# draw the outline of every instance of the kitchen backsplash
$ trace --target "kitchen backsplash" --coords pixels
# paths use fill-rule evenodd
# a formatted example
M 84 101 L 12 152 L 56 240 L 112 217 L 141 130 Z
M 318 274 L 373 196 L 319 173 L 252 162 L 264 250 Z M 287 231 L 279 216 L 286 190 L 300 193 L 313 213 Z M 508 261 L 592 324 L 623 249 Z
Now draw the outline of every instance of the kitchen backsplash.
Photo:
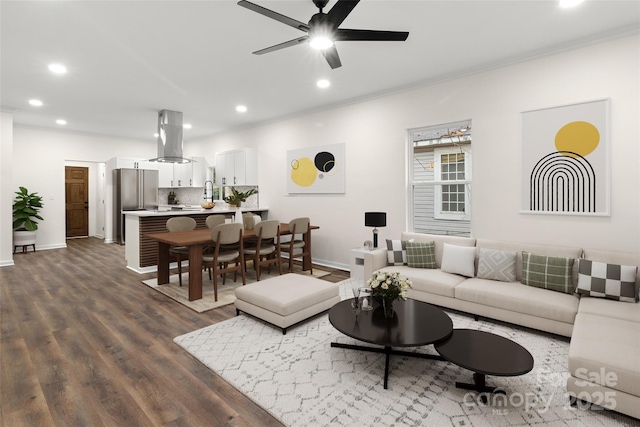
M 160 206 L 169 204 L 168 200 L 170 191 L 175 193 L 175 199 L 179 202 L 175 204 L 196 206 L 205 203 L 204 192 L 204 188 L 160 188 L 158 192 Z M 259 194 L 251 196 L 241 206 L 245 208 L 259 208 Z M 245 192 L 253 188 L 258 189 L 258 187 L 252 186 L 235 186 L 238 191 Z M 225 202 L 219 200 L 215 200 L 216 206 L 226 206 Z M 210 198 L 210 190 L 207 191 Z

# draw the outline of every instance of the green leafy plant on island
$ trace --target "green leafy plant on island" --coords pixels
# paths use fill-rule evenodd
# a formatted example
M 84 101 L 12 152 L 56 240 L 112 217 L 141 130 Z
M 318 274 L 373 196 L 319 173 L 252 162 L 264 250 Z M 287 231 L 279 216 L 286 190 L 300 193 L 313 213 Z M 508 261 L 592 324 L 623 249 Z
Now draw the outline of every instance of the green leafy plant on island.
M 235 187 L 230 187 L 230 194 L 223 199 L 227 204 L 236 206 L 240 206 L 242 202 L 244 202 L 251 196 L 258 193 L 258 190 L 254 189 L 251 189 L 245 192 L 241 192 L 235 189 Z
M 37 195 L 37 192 L 31 193 L 24 187 L 19 187 L 19 191 L 15 192 L 16 196 L 13 205 L 13 230 L 19 230 L 36 231 L 38 228 L 38 223 L 33 219 L 44 220 L 39 214 L 39 210 L 43 207 L 42 196 Z

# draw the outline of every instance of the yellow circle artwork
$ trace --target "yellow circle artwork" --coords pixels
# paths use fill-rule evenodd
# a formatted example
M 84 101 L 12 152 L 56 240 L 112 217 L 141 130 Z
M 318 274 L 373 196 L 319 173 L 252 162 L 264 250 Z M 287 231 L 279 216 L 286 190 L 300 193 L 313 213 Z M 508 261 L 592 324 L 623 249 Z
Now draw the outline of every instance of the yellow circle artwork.
M 304 157 L 299 159 L 294 160 L 291 165 L 292 166 L 291 175 L 291 180 L 296 184 L 303 187 L 308 187 L 312 185 L 315 181 L 317 177 L 317 169 L 314 163 L 309 157 Z
M 598 129 L 590 123 L 582 121 L 575 121 L 564 125 L 557 133 L 555 139 L 555 145 L 558 151 L 568 151 L 576 153 L 584 157 L 594 151 L 600 142 L 600 135 Z M 568 156 L 575 157 L 574 155 L 568 154 Z

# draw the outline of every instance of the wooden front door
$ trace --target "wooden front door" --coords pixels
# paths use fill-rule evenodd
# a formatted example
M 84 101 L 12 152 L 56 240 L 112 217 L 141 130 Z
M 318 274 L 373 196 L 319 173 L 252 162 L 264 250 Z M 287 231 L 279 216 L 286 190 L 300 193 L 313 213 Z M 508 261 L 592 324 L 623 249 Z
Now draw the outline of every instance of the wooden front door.
M 66 238 L 77 237 L 84 237 L 88 236 L 88 219 L 89 215 L 88 200 L 88 167 L 81 167 L 65 166 L 65 192 Z

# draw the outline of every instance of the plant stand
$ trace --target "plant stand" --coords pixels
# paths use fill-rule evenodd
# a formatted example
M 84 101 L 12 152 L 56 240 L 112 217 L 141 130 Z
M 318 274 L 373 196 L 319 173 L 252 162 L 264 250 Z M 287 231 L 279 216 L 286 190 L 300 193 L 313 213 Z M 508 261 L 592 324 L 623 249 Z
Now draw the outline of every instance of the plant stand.
M 27 253 L 27 250 L 30 245 L 31 247 L 32 245 L 34 253 L 36 251 L 35 244 L 30 244 L 26 245 L 22 245 L 22 251 L 23 253 Z M 16 248 L 20 247 L 20 245 L 14 245 L 13 253 L 15 254 L 16 252 Z
M 15 255 L 17 247 L 22 247 L 22 252 L 26 254 L 28 246 L 32 246 L 35 253 L 36 249 L 35 247 L 36 237 L 36 231 L 14 230 L 13 235 L 13 243 L 14 247 L 13 252 Z

